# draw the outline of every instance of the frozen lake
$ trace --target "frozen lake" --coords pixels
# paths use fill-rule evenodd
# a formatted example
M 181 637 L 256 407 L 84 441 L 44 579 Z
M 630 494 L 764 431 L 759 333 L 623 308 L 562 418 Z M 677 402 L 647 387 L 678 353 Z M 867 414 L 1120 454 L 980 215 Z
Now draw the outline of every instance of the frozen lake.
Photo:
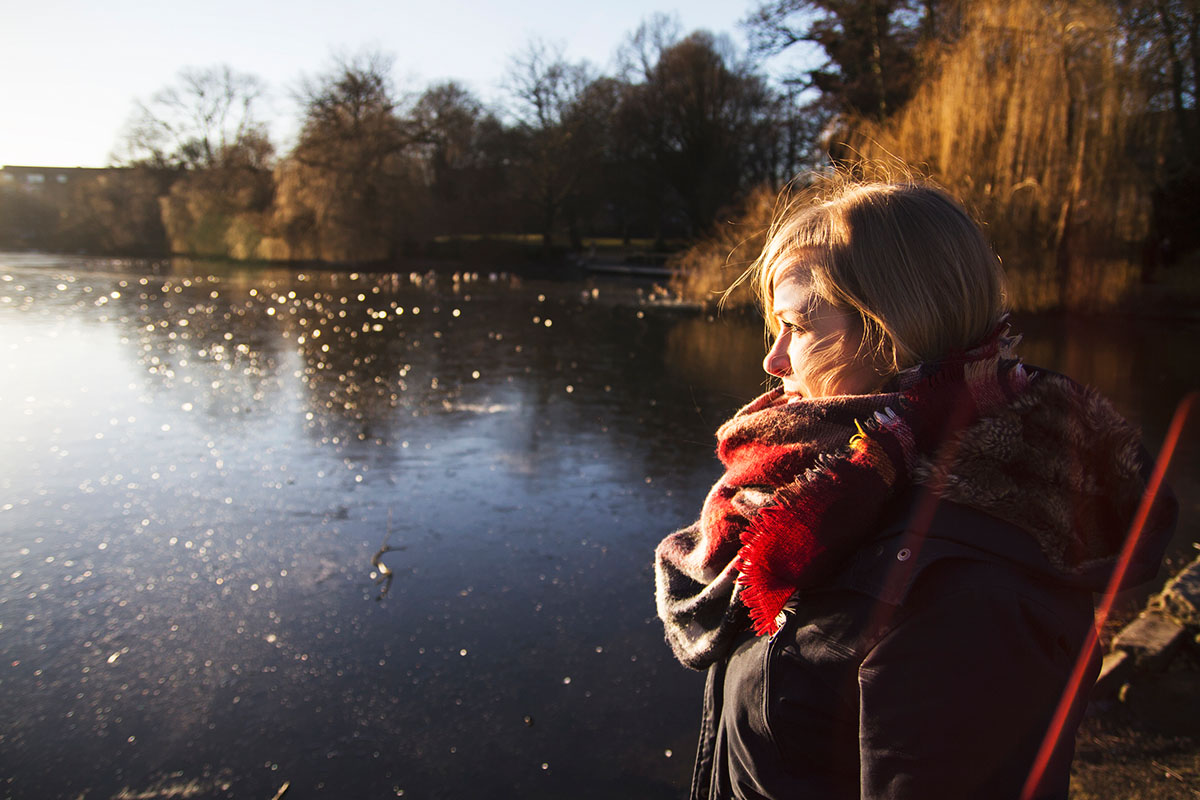
M 760 388 L 761 330 L 748 318 L 717 319 L 656 304 L 646 283 L 521 281 L 508 275 L 454 277 L 255 268 L 208 262 L 145 262 L 0 254 L 0 776 L 10 797 L 215 796 L 270 798 L 286 780 L 289 799 L 320 796 L 664 798 L 683 795 L 690 774 L 703 676 L 673 662 L 654 617 L 651 556 L 662 534 L 693 519 L 718 467 L 712 453 L 714 427 Z M 1179 398 L 1197 383 L 1198 324 L 1020 320 L 1026 359 L 1097 385 L 1143 425 L 1155 447 Z M 1172 475 L 1185 509 L 1176 558 L 1190 558 L 1198 524 L 1195 422 Z M 379 551 L 392 580 L 383 583 L 372 561 Z

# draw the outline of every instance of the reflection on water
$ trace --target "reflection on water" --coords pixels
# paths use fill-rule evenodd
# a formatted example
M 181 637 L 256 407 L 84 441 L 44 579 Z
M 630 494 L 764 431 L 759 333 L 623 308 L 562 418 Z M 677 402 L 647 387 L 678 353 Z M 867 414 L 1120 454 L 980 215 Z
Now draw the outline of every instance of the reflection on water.
M 286 779 L 290 795 L 472 797 L 481 781 L 530 797 L 677 796 L 689 775 L 701 678 L 674 665 L 654 618 L 649 557 L 660 535 L 692 518 L 718 469 L 712 455 L 714 426 L 760 389 L 761 333 L 749 319 L 716 320 L 647 304 L 637 285 L 524 283 L 505 275 L 436 276 L 252 270 L 231 265 L 0 256 L 0 575 L 0 764 L 8 796 L 110 796 L 121 791 L 270 797 Z M 1161 358 L 1162 326 L 1134 332 L 1023 320 L 1029 361 L 1061 368 L 1108 391 L 1157 438 L 1196 366 Z M 1171 335 L 1197 339 L 1195 327 Z
M 766 390 L 766 376 L 762 368 L 765 351 L 765 335 L 760 322 L 745 318 L 738 318 L 714 320 L 711 316 L 682 318 L 670 328 L 666 340 L 665 360 L 682 376 L 687 377 L 690 386 L 702 386 L 715 393 L 735 393 L 744 400 Z

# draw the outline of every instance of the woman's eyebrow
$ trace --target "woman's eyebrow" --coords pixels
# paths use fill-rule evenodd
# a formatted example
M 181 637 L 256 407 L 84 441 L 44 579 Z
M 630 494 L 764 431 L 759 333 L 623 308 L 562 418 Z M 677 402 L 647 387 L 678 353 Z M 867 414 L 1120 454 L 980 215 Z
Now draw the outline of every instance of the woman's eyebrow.
M 790 316 L 805 316 L 796 309 L 791 307 L 774 307 L 771 312 L 772 316 L 778 319 L 782 319 L 785 315 Z
M 802 321 L 808 321 L 813 317 L 815 309 L 815 303 L 809 302 L 799 306 L 788 305 L 782 306 L 773 306 L 771 313 L 774 317 L 779 317 L 789 313 L 797 317 Z

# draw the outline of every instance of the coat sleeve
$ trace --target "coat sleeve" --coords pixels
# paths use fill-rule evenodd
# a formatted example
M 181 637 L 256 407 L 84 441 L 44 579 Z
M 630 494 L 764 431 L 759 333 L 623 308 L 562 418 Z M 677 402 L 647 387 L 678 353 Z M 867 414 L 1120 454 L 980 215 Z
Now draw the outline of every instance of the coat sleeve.
M 1018 799 L 1093 620 L 1090 593 L 1042 585 L 1033 577 L 1014 578 L 1013 570 L 998 565 L 958 561 L 932 568 L 912 594 L 912 614 L 874 646 L 859 666 L 860 783 L 862 800 L 943 798 Z M 1035 796 L 1039 798 L 1067 798 L 1074 734 L 1099 663 L 1095 660 Z

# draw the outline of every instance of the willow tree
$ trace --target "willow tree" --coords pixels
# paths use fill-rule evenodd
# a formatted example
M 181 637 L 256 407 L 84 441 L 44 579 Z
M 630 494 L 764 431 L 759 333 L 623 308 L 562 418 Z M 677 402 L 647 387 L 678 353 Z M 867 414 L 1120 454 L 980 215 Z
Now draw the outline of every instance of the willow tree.
M 1093 0 L 985 0 L 964 4 L 961 35 L 933 59 L 931 76 L 898 114 L 881 122 L 859 120 L 849 127 L 848 149 L 868 165 L 907 162 L 945 185 L 991 223 L 990 234 L 1010 270 L 1010 295 L 1017 307 L 1095 307 L 1114 303 L 1137 278 L 1139 256 L 1150 215 L 1150 186 L 1129 152 L 1146 141 L 1146 98 L 1130 53 L 1123 51 L 1111 5 Z

